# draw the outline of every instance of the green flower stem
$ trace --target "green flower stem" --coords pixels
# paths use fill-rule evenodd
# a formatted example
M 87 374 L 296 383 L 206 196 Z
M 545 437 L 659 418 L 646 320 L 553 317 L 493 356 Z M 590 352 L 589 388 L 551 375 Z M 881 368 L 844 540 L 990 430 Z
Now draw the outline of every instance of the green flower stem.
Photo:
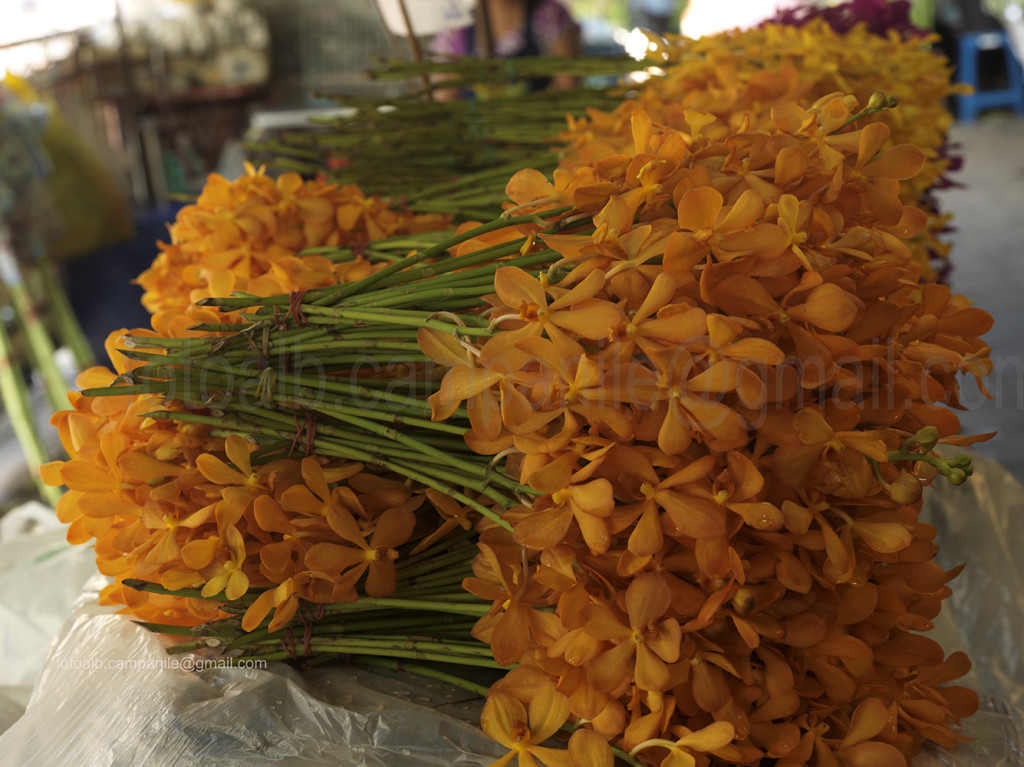
M 419 564 L 423 562 L 430 563 L 437 556 L 448 551 L 459 544 L 477 539 L 478 534 L 475 530 L 469 529 L 450 535 L 416 554 L 402 557 L 397 562 L 396 567 L 399 572 L 415 564 Z M 468 554 L 475 556 L 476 552 L 475 546 L 468 545 L 461 548 Z
M 414 290 L 408 289 L 402 293 L 390 293 L 387 297 L 368 301 L 357 301 L 346 302 L 345 306 L 357 306 L 369 308 L 397 307 L 406 304 L 423 306 L 427 301 L 431 307 L 435 307 L 438 300 L 466 297 L 476 299 L 477 306 L 483 304 L 481 297 L 489 292 L 493 292 L 493 288 L 489 291 L 482 285 L 478 286 L 474 285 L 460 288 L 452 287 L 443 287 L 428 289 Z M 466 308 L 473 306 L 473 302 L 462 302 Z
M 54 507 L 63 493 L 59 487 L 50 487 L 43 482 L 39 474 L 39 467 L 49 460 L 48 452 L 38 432 L 30 394 L 21 371 L 20 362 L 13 354 L 13 348 L 2 321 L 0 321 L 0 398 L 25 457 L 26 463 L 41 497 Z
M 432 247 L 406 257 L 359 281 L 325 291 L 323 295 L 314 299 L 313 303 L 317 305 L 333 304 L 351 295 L 365 292 L 369 288 L 394 284 L 393 278 L 413 266 L 445 253 L 449 249 L 461 243 L 492 231 L 513 225 L 543 221 L 540 216 L 530 215 L 498 219 L 466 231 Z M 545 212 L 548 217 L 554 217 L 571 209 L 567 208 Z M 492 257 L 485 248 L 482 260 L 488 260 Z M 397 282 L 405 282 L 408 276 L 400 276 Z M 469 262 L 464 262 L 454 268 L 460 268 Z M 449 264 L 460 259 L 449 259 Z
M 343 614 L 365 610 L 392 608 L 402 610 L 421 610 L 440 613 L 448 613 L 481 618 L 490 611 L 491 605 L 482 603 L 478 601 L 474 604 L 456 604 L 440 601 L 364 596 L 353 602 L 328 604 L 324 606 L 325 614 Z
M 386 289 L 359 295 L 345 301 L 345 306 L 375 306 L 379 300 L 378 295 L 387 296 L 397 295 L 415 297 L 418 304 L 423 296 L 441 288 L 466 289 L 479 287 L 478 295 L 483 296 L 494 292 L 493 285 L 493 276 L 498 269 L 507 266 L 517 266 L 527 270 L 550 263 L 560 257 L 555 251 L 545 249 L 522 256 L 506 259 L 498 263 L 482 265 L 420 281 L 408 283 L 405 287 L 394 286 Z M 519 251 L 526 239 L 512 245 L 519 245 L 514 250 Z M 471 315 L 462 319 L 470 322 L 477 319 Z M 510 246 L 505 250 L 513 250 Z
M 456 489 L 461 483 L 451 487 L 437 478 L 423 473 L 419 469 L 394 461 L 387 461 L 362 453 L 316 440 L 314 444 L 321 455 L 339 457 L 378 465 L 414 480 L 448 495 L 464 505 L 472 508 L 491 521 L 511 532 L 511 525 L 488 507 Z
M 348 636 L 328 639 L 322 643 L 315 635 L 310 647 L 316 645 L 317 650 L 322 650 L 326 644 L 339 641 L 349 648 L 356 649 L 360 648 L 393 650 L 413 650 L 485 658 L 493 661 L 492 652 L 489 646 L 475 641 L 471 643 L 450 641 L 446 642 L 436 642 L 428 639 L 424 640 L 395 636 L 378 637 L 372 636 Z
M 394 658 L 409 658 L 417 660 L 430 661 L 496 669 L 506 669 L 492 659 L 481 657 L 392 648 L 353 647 L 344 642 L 311 644 L 310 649 L 315 653 L 329 653 L 341 656 L 380 656 Z M 246 657 L 257 659 L 282 661 L 292 659 L 292 655 L 285 651 L 254 654 Z M 298 640 L 295 644 L 296 651 L 305 648 Z
M 479 603 L 483 600 L 479 597 L 463 590 L 462 585 L 466 577 L 472 577 L 474 572 L 464 570 L 454 574 L 457 576 L 447 580 L 439 579 L 434 583 L 421 586 L 413 580 L 400 581 L 395 592 L 391 595 L 396 598 L 403 598 L 437 600 L 442 599 L 446 601 L 460 602 L 468 604 Z
M 247 380 L 253 385 L 259 381 L 259 372 L 254 368 L 251 372 L 234 368 L 227 369 L 234 381 L 229 381 L 226 372 L 220 372 L 208 366 L 194 374 L 171 367 L 147 367 L 134 370 L 132 374 L 135 379 L 150 375 L 164 380 L 156 381 L 142 381 L 129 387 L 99 387 L 83 390 L 86 396 L 128 395 L 152 392 L 168 393 L 173 379 L 182 384 L 181 396 L 196 399 L 205 399 L 213 392 L 208 387 L 206 392 L 188 387 L 188 383 L 198 377 L 200 383 L 217 384 L 224 386 Z M 278 372 L 276 385 L 287 390 L 288 386 L 297 391 L 305 389 L 312 393 L 331 393 L 347 395 L 365 403 L 372 402 L 374 408 L 385 409 L 389 404 L 393 413 L 398 406 L 403 410 L 411 410 L 427 415 L 431 412 L 430 405 L 424 400 L 360 385 L 347 384 L 343 379 L 329 376 L 302 376 L 297 374 Z M 454 417 L 467 417 L 464 408 L 455 412 Z M 229 387 L 235 389 L 245 388 L 239 383 Z
M 170 590 L 157 583 L 150 582 L 139 579 L 124 579 L 122 582 L 124 586 L 136 590 L 159 594 L 175 596 L 184 598 L 203 599 L 215 602 L 223 602 L 224 600 L 215 598 L 205 597 L 201 594 L 201 589 L 187 589 Z M 237 602 L 250 602 L 255 600 L 256 596 L 253 592 L 251 599 L 248 594 L 240 598 Z
M 454 426 L 444 422 L 437 422 L 389 411 L 379 411 L 363 408 L 352 408 L 342 405 L 332 404 L 328 407 L 320 406 L 313 408 L 309 403 L 316 400 L 297 399 L 293 402 L 308 409 L 315 409 L 326 414 L 336 413 L 341 414 L 358 415 L 366 419 L 390 422 L 395 424 L 430 430 L 459 437 L 461 448 L 465 451 L 465 444 L 461 438 L 467 430 L 460 426 Z M 241 409 L 246 409 L 241 406 L 235 406 Z
M 79 370 L 83 370 L 94 364 L 94 355 L 88 340 L 75 313 L 62 283 L 53 259 L 41 259 L 37 266 L 59 336 L 72 352 Z
M 269 618 L 260 627 L 248 633 L 241 633 L 240 625 L 235 636 L 224 648 L 229 651 L 244 650 L 248 652 L 256 651 L 261 646 L 270 644 L 274 646 L 289 633 L 291 637 L 306 635 L 320 637 L 333 641 L 365 638 L 369 635 L 384 632 L 400 632 L 404 637 L 422 636 L 423 642 L 435 639 L 434 632 L 440 630 L 453 633 L 458 639 L 446 636 L 447 641 L 466 641 L 475 647 L 479 647 L 479 641 L 467 639 L 475 622 L 467 622 L 460 616 L 418 613 L 408 618 L 404 613 L 395 618 L 392 610 L 382 610 L 368 614 L 356 613 L 354 618 L 327 615 L 308 624 L 295 619 L 287 626 L 272 632 L 268 630 Z M 174 652 L 187 651 L 175 648 Z M 244 648 L 257 648 L 250 651 Z
M 442 587 L 449 588 L 453 585 L 461 584 L 464 578 L 473 576 L 473 570 L 468 564 L 458 567 L 446 572 L 431 574 L 415 575 L 402 582 L 402 586 L 406 589 L 413 591 L 418 594 L 436 590 Z
M 455 335 L 472 336 L 490 336 L 490 331 L 485 328 L 466 326 L 431 319 L 433 312 L 416 312 L 408 314 L 402 313 L 398 310 L 384 308 L 374 311 L 369 309 L 340 307 L 327 307 L 315 305 L 304 305 L 303 310 L 309 321 L 316 322 L 317 316 L 335 320 L 339 319 L 363 322 L 403 325 L 411 327 L 435 329 Z
M 400 447 L 401 443 L 374 437 L 361 432 L 348 430 L 334 425 L 319 423 L 316 432 L 325 438 L 332 438 L 340 443 L 359 447 L 380 456 L 422 461 L 434 465 L 446 465 L 469 472 L 469 478 L 476 477 L 478 482 L 485 482 L 491 479 L 512 489 L 518 489 L 518 483 L 513 487 L 510 483 L 514 482 L 484 465 L 472 462 L 472 455 L 465 452 L 464 444 L 459 445 L 458 453 L 448 453 L 423 443 L 425 449 L 412 448 L 404 449 Z M 310 412 L 325 412 L 311 407 Z
M 489 691 L 488 687 L 435 668 L 380 658 L 363 657 L 359 659 L 358 664 L 374 668 L 384 668 L 395 671 L 414 674 L 423 677 L 441 681 L 468 691 L 480 697 L 485 697 Z
M 354 618 L 336 617 L 333 621 L 322 623 L 318 622 L 313 624 L 314 631 L 320 628 L 331 631 L 339 631 L 351 633 L 370 632 L 379 632 L 402 630 L 405 634 L 414 635 L 414 629 L 424 629 L 424 636 L 430 636 L 435 629 L 470 632 L 476 621 L 465 621 L 462 616 L 450 615 L 439 615 L 435 613 L 419 613 L 412 615 L 403 612 L 395 617 L 378 617 Z M 380 611 L 372 615 L 380 616 L 387 611 Z
M 396 598 L 443 599 L 453 602 L 469 604 L 479 603 L 480 598 L 473 594 L 465 593 L 458 595 L 453 595 L 451 591 L 452 587 L 460 585 L 461 581 L 457 582 L 441 583 L 434 587 L 404 587 L 392 595 Z M 467 577 L 473 576 L 471 572 L 463 575 Z M 429 632 L 433 635 L 437 628 Z
M 514 173 L 520 170 L 533 167 L 529 159 L 516 161 L 492 168 L 460 174 L 458 180 L 439 183 L 413 190 L 403 195 L 403 200 L 408 204 L 421 199 L 431 200 L 443 197 L 448 193 L 462 189 L 472 188 L 476 190 L 481 188 L 492 189 L 497 185 L 503 187 Z
M 416 556 L 404 560 L 400 558 L 396 564 L 396 571 L 400 579 L 426 573 L 432 572 L 455 563 L 469 562 L 479 553 L 475 546 L 466 546 L 442 553 L 436 550 L 429 549 Z M 470 531 L 465 535 L 476 537 L 476 531 Z
M 471 474 L 485 477 L 495 483 L 518 492 L 527 492 L 527 487 L 483 465 L 462 459 L 449 453 L 426 444 L 391 427 L 381 425 L 371 420 L 357 416 L 355 409 L 342 407 L 327 407 L 302 400 L 296 400 L 297 404 L 319 413 L 353 425 L 413 449 L 418 452 L 436 459 L 453 467 Z
M 67 394 L 70 387 L 56 362 L 55 349 L 49 333 L 45 327 L 25 284 L 21 266 L 4 243 L 0 243 L 0 256 L 5 274 L 5 280 L 2 285 L 15 310 L 16 319 L 22 330 L 28 357 L 34 367 L 40 374 L 44 394 L 53 410 L 60 410 L 68 405 Z M 0 238 L 5 237 L 5 233 L 0 232 Z

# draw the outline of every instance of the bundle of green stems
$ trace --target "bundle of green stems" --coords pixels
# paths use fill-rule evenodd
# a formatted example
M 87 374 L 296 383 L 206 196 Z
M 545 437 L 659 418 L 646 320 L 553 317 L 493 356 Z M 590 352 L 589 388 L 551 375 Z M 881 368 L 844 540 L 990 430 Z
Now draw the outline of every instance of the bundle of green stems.
M 339 183 L 357 183 L 364 192 L 399 197 L 416 212 L 435 211 L 421 191 L 477 171 L 500 170 L 496 177 L 506 179 L 521 167 L 553 168 L 567 116 L 582 117 L 588 108 L 610 110 L 620 103 L 626 90 L 624 76 L 649 65 L 626 57 L 479 59 L 463 57 L 454 60 L 409 62 L 391 61 L 368 74 L 372 79 L 407 80 L 416 85 L 408 94 L 390 98 L 328 96 L 352 114 L 311 122 L 310 129 L 294 131 L 248 147 L 258 158 L 264 159 L 271 168 L 325 176 Z M 580 77 L 581 86 L 566 90 L 526 91 L 515 83 L 559 73 Z M 462 210 L 454 200 L 448 200 L 448 210 Z
M 361 462 L 441 492 L 496 525 L 509 529 L 500 512 L 537 495 L 489 457 L 472 452 L 462 438 L 470 423 L 464 406 L 444 421 L 432 421 L 428 398 L 441 384 L 416 340 L 421 327 L 476 341 L 492 334 L 487 318 L 479 315 L 499 267 L 514 265 L 536 274 L 562 259 L 553 249 L 531 247 L 525 237 L 460 255 L 450 255 L 459 243 L 498 229 L 534 222 L 550 233 L 569 228 L 558 218 L 566 208 L 537 215 L 500 217 L 457 235 L 426 234 L 410 255 L 399 258 L 382 243 L 384 267 L 359 281 L 298 294 L 268 297 L 242 296 L 204 299 L 204 304 L 242 313 L 246 323 L 209 323 L 195 327 L 207 335 L 188 338 L 124 337 L 123 354 L 142 363 L 112 386 L 84 390 L 86 397 L 157 393 L 184 406 L 151 412 L 149 417 L 208 425 L 213 436 L 241 435 L 258 445 L 251 457 L 254 463 L 289 456 L 300 438 L 314 455 Z M 290 626 L 272 633 L 264 626 L 248 634 L 241 629 L 241 615 L 261 593 L 257 588 L 221 608 L 232 616 L 194 628 L 144 624 L 155 631 L 193 638 L 172 647 L 174 653 L 215 646 L 225 653 L 263 659 L 352 657 L 444 663 L 498 669 L 488 646 L 472 638 L 473 625 L 492 605 L 463 590 L 462 581 L 471 575 L 478 531 L 457 529 L 415 554 L 412 541 L 399 551 L 396 591 L 388 598 L 361 597 L 354 602 L 325 605 L 305 604 Z M 130 587 L 171 594 L 158 584 L 129 580 Z M 172 592 L 181 597 L 200 597 L 198 589 Z M 406 237 L 400 247 L 409 248 L 415 238 Z

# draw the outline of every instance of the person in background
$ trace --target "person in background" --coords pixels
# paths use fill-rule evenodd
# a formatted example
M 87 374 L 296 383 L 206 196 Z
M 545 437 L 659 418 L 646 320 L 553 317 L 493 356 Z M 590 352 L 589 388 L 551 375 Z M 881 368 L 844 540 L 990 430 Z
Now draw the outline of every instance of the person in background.
M 435 36 L 430 46 L 430 53 L 435 56 L 481 56 L 488 50 L 488 41 L 492 47 L 491 55 L 496 58 L 513 58 L 531 56 L 577 57 L 580 52 L 580 28 L 564 5 L 557 0 L 481 0 L 485 3 L 490 32 L 489 41 L 482 24 L 478 23 L 474 26 L 445 30 Z M 550 78 L 536 78 L 527 83 L 528 90 L 539 90 L 544 88 L 567 89 L 575 86 L 579 79 L 571 75 L 555 75 Z M 435 96 L 443 100 L 459 97 L 458 91 L 436 91 Z

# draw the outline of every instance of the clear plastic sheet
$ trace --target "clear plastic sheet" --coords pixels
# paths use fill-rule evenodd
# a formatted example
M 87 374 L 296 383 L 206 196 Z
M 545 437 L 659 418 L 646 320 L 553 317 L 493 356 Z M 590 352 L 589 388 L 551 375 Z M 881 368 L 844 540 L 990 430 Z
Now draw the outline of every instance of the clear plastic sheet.
M 164 654 L 165 642 L 120 616 L 107 614 L 96 606 L 94 593 L 85 593 L 54 643 L 25 714 L 0 737 L 0 767 L 191 767 L 200 763 L 206 767 L 483 767 L 502 754 L 475 726 L 481 703 L 460 690 L 408 675 L 377 673 L 351 667 L 326 667 L 301 673 L 282 663 L 264 669 L 211 667 L 188 671 Z M 1013 549 L 1024 541 L 1024 489 L 999 465 L 978 457 L 976 475 L 960 489 L 942 485 L 931 493 L 924 518 L 939 528 L 940 560 L 945 568 L 967 561 L 932 635 L 949 651 L 967 649 L 975 665 L 968 683 L 982 692 L 980 710 L 962 730 L 975 739 L 952 751 L 931 747 L 914 760 L 914 767 L 1024 767 L 1024 721 L 1018 707 L 1024 704 L 1024 664 L 1019 653 L 1024 634 L 1024 580 Z

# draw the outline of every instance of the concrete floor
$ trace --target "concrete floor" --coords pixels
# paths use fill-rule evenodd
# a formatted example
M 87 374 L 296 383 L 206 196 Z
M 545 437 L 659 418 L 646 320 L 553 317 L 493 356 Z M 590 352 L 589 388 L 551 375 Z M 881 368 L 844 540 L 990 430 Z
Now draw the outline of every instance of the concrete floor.
M 951 234 L 953 272 L 951 278 L 952 287 L 992 315 L 996 323 L 985 338 L 991 347 L 995 370 L 985 383 L 994 399 L 986 400 L 970 380 L 964 382 L 963 403 L 972 409 L 960 415 L 965 434 L 999 431 L 998 436 L 974 449 L 1006 465 L 1020 481 L 1024 481 L 1024 117 L 990 112 L 971 124 L 955 123 L 950 135 L 951 142 L 959 145 L 965 166 L 953 176 L 966 188 L 949 190 L 940 194 L 942 209 L 953 214 L 956 231 Z

